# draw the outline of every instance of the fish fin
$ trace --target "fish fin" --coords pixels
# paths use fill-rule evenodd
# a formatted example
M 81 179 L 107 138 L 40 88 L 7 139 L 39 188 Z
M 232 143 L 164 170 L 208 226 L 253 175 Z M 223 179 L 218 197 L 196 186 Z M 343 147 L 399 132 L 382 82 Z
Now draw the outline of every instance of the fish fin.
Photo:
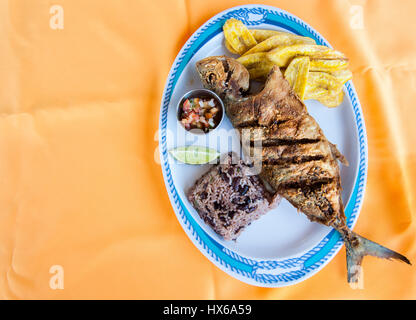
M 344 240 L 346 248 L 347 263 L 348 275 L 348 283 L 357 283 L 361 281 L 361 264 L 363 257 L 369 255 L 390 260 L 394 259 L 399 260 L 408 264 L 411 265 L 410 261 L 404 256 L 396 252 L 391 250 L 365 238 L 360 236 L 354 232 L 350 232 L 349 235 L 344 237 Z

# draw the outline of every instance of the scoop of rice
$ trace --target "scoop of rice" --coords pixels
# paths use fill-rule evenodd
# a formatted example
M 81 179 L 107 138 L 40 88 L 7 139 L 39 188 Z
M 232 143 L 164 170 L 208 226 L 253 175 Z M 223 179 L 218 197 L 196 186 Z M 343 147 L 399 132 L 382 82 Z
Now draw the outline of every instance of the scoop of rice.
M 240 160 L 236 154 L 230 153 L 225 156 L 218 165 L 213 166 L 209 171 L 196 181 L 195 185 L 189 190 L 188 195 L 189 200 L 200 216 L 212 229 L 226 240 L 233 240 L 237 238 L 244 229 L 253 221 L 257 219 L 278 203 L 279 197 L 268 192 L 258 176 L 250 174 L 250 167 Z

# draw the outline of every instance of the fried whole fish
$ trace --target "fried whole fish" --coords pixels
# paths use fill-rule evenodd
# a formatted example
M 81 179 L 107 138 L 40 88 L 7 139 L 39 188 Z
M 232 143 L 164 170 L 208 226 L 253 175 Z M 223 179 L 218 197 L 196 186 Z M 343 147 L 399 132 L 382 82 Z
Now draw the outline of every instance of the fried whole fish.
M 256 140 L 261 142 L 261 157 L 262 164 L 260 176 L 271 187 L 311 220 L 336 229 L 340 234 L 346 246 L 348 282 L 357 284 L 361 276 L 361 263 L 364 256 L 369 255 L 389 259 L 396 259 L 410 264 L 409 260 L 404 256 L 356 234 L 347 227 L 341 195 L 341 181 L 338 161 L 348 166 L 347 161 L 334 145 L 328 141 L 316 121 L 308 113 L 304 104 L 293 91 L 277 66 L 273 67 L 261 92 L 254 95 L 247 95 L 249 87 L 249 74 L 246 68 L 234 59 L 224 56 L 214 56 L 197 62 L 196 67 L 204 87 L 217 93 L 225 102 L 226 112 L 234 127 L 240 131 L 247 130 L 251 133 L 249 149 L 254 149 Z

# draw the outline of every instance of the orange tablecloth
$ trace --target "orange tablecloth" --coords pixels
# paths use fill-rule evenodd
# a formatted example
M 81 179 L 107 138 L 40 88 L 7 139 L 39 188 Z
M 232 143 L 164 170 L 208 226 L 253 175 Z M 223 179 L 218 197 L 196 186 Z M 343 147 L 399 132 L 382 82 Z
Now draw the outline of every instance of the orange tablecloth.
M 1 0 L 0 8 L 0 297 L 16 299 L 39 298 L 188 298 L 201 299 L 416 298 L 415 268 L 401 263 L 382 261 L 371 257 L 364 260 L 365 290 L 351 290 L 346 281 L 345 248 L 316 276 L 297 285 L 285 288 L 267 289 L 246 285 L 218 269 L 196 249 L 178 223 L 167 196 L 160 167 L 154 159 L 161 96 L 165 81 L 176 54 L 189 36 L 210 17 L 226 8 L 245 3 L 241 1 L 170 0 L 162 1 L 129 0 Z M 389 0 L 262 0 L 258 2 L 282 8 L 300 17 L 317 29 L 335 47 L 343 51 L 350 57 L 354 80 L 365 115 L 369 145 L 369 173 L 364 205 L 355 231 L 407 255 L 411 261 L 416 262 L 415 228 L 416 134 L 415 116 L 416 68 L 416 43 L 413 35 L 416 6 L 412 0 L 393 1 Z M 63 289 L 50 289 L 51 266 L 62 266 L 64 273 Z M 58 28 L 60 21 L 50 19 L 58 12 L 51 10 L 52 5 L 60 5 L 63 10 L 63 29 Z M 355 22 L 358 7 L 363 13 L 363 24 Z

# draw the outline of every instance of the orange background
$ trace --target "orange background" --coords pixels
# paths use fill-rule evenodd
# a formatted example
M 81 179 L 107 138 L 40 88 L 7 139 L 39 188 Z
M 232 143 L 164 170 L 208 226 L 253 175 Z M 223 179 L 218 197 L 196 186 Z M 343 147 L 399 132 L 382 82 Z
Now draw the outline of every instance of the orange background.
M 160 103 L 166 78 L 176 55 L 189 36 L 209 18 L 227 8 L 245 3 L 241 1 L 61 0 L 0 0 L 0 297 L 10 299 L 56 298 L 255 299 L 285 299 L 416 298 L 415 268 L 401 263 L 382 261 L 371 257 L 364 260 L 365 290 L 351 290 L 346 281 L 345 248 L 318 274 L 300 284 L 285 288 L 267 289 L 246 285 L 218 269 L 196 249 L 178 223 L 167 196 L 160 167 L 154 160 Z M 259 2 L 287 10 L 309 23 L 335 47 L 350 56 L 354 80 L 365 115 L 369 146 L 369 174 L 364 204 L 355 231 L 407 255 L 411 261 L 416 262 L 415 228 L 416 134 L 415 116 L 416 68 L 416 44 L 413 33 L 416 6 L 413 0 L 328 0 L 263 0 Z M 64 30 L 54 30 L 49 27 L 50 7 L 56 3 L 64 8 Z M 64 269 L 64 290 L 51 290 L 49 268 L 60 264 Z M 364 29 L 350 28 L 352 5 L 361 5 L 364 10 Z

